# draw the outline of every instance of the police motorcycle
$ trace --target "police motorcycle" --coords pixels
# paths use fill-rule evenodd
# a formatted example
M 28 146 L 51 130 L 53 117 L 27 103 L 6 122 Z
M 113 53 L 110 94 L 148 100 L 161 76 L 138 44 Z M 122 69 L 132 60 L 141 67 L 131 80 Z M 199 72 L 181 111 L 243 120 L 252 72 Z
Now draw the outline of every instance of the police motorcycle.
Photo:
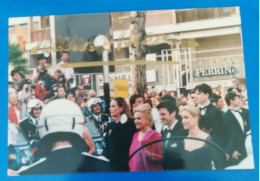
M 34 159 L 33 155 L 31 151 L 31 145 L 27 143 L 23 135 L 20 130 L 21 129 L 18 129 L 16 124 L 14 123 L 9 122 L 8 125 L 8 168 L 14 170 L 18 170 L 20 167 L 32 164 L 34 160 Z
M 8 142 L 10 143 L 8 147 L 9 153 L 9 168 L 14 170 L 18 169 L 22 166 L 29 165 L 33 163 L 34 159 L 34 154 L 37 149 L 39 141 L 38 128 L 38 118 L 40 114 L 43 105 L 41 101 L 37 99 L 32 99 L 28 102 L 27 106 L 27 110 L 29 113 L 29 117 L 26 118 L 20 121 L 19 126 L 13 123 L 9 123 L 8 128 Z

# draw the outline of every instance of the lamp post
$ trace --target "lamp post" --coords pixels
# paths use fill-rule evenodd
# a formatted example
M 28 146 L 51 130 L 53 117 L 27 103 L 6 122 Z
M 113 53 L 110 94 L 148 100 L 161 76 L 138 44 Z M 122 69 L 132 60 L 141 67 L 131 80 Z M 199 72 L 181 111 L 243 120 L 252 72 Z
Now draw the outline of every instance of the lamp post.
M 104 35 L 99 35 L 94 39 L 93 44 L 97 53 L 100 55 L 102 55 L 102 58 L 103 62 L 107 62 L 109 61 L 108 54 L 110 51 L 110 42 L 106 36 Z M 109 114 L 110 100 L 109 80 L 109 69 L 108 65 L 103 65 L 103 72 L 104 82 L 103 86 L 104 90 L 104 99 L 106 103 L 106 107 L 105 111 L 108 115 Z

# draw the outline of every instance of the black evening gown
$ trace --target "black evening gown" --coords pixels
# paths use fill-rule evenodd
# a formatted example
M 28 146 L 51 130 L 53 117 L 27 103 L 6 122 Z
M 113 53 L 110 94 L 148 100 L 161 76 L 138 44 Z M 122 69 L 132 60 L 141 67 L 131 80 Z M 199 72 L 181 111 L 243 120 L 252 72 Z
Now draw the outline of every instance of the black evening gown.
M 110 160 L 110 164 L 112 171 L 129 171 L 128 161 L 129 151 L 132 140 L 134 133 L 138 130 L 136 130 L 134 122 L 132 119 L 128 119 L 128 121 L 127 122 L 123 124 L 119 122 L 119 123 L 112 122 L 108 124 L 106 129 L 105 144 L 106 142 L 105 156 Z

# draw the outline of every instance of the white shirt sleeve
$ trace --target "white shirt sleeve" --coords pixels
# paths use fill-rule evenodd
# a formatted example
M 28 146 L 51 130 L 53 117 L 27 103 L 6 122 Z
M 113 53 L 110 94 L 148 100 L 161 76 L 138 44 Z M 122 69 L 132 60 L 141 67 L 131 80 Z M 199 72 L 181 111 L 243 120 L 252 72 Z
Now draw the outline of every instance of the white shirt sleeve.
M 37 68 L 34 68 L 32 76 L 33 80 L 36 76 L 37 74 Z
M 18 100 L 21 100 L 22 91 L 19 91 L 17 95 L 18 96 Z

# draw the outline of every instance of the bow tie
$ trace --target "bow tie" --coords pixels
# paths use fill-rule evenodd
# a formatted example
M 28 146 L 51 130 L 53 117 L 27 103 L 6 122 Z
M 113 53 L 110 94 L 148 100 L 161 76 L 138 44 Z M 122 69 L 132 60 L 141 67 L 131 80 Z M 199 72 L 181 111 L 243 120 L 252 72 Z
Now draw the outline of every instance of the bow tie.
M 171 130 L 169 129 L 164 129 L 163 131 L 167 137 L 168 132 L 169 133 L 171 133 Z
M 207 105 L 206 107 L 201 108 L 203 107 L 199 107 L 199 109 L 201 113 L 201 115 L 205 115 L 207 109 Z
M 231 109 L 231 111 L 241 113 L 243 111 L 239 109 L 233 110 L 235 109 Z
M 207 107 L 199 107 L 199 110 L 202 111 L 206 111 Z

